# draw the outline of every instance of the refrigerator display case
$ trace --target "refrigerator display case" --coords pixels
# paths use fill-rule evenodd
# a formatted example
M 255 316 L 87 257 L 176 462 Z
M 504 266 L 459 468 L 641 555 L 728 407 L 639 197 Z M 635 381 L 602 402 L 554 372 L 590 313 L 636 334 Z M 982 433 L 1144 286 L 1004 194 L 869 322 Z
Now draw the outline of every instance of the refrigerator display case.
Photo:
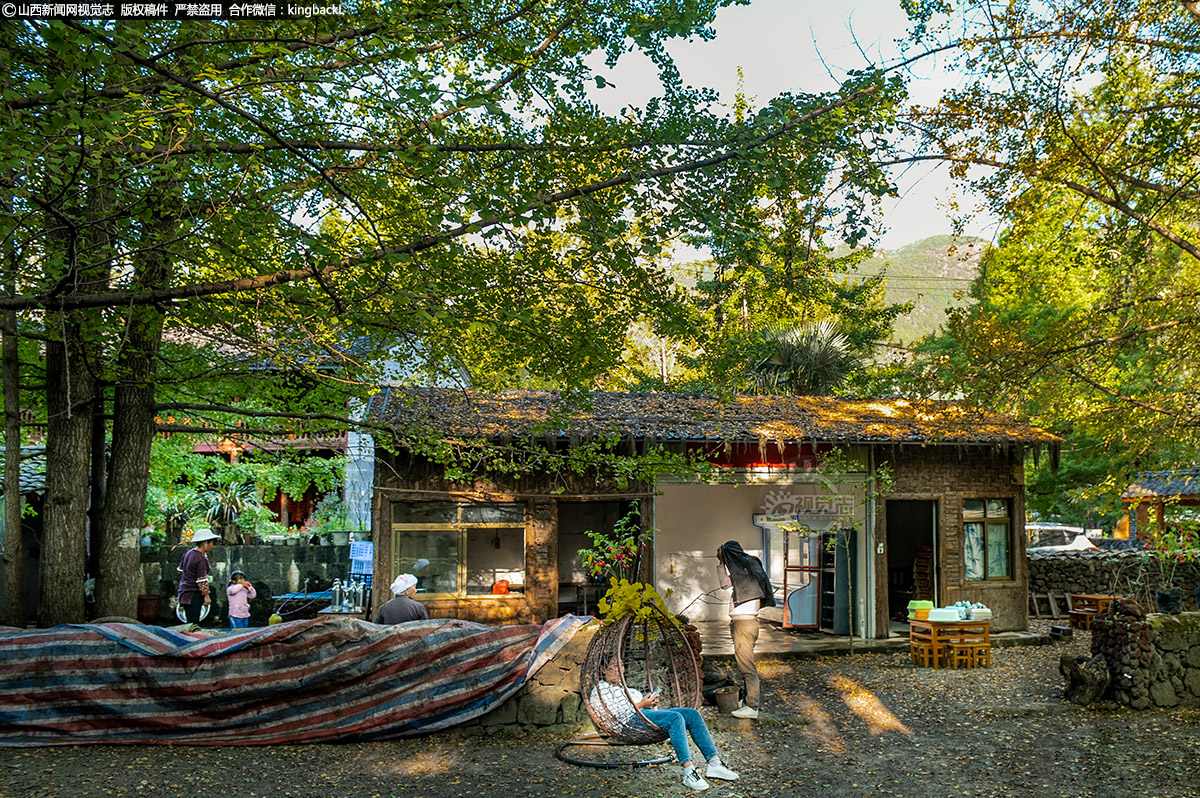
M 784 563 L 783 584 L 784 588 L 783 627 L 818 629 L 819 613 L 819 600 L 822 580 L 821 561 L 821 533 L 804 527 L 784 529 Z

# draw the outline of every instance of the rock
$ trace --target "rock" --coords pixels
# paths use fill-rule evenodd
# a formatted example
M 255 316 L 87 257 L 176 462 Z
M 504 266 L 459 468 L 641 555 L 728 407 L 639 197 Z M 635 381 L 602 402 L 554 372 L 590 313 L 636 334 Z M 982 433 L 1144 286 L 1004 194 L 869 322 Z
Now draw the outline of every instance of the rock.
M 480 723 L 487 726 L 500 726 L 512 724 L 517 722 L 519 698 L 519 694 L 507 700 L 486 714 L 479 719 Z
M 560 706 L 562 710 L 564 722 L 569 723 L 573 723 L 585 721 L 590 719 L 586 710 L 583 706 L 581 696 L 577 693 L 571 692 L 562 699 Z
M 1171 683 L 1166 681 L 1157 681 L 1152 684 L 1150 688 L 1150 697 L 1156 706 L 1163 707 L 1172 707 L 1179 704 L 1179 699 Z
M 1060 659 L 1059 671 L 1068 682 L 1063 697 L 1068 701 L 1083 706 L 1093 703 L 1103 697 L 1109 686 L 1111 678 L 1105 659 L 1099 655 L 1094 656 L 1089 660 L 1082 656 L 1063 655 Z
M 566 696 L 573 693 L 560 686 L 548 685 L 532 685 L 529 690 L 521 696 L 517 712 L 517 721 L 523 725 L 547 726 L 562 722 L 559 716 L 560 706 Z
M 1200 698 L 1200 669 L 1195 668 L 1187 670 L 1187 674 L 1184 678 L 1184 684 L 1188 691 L 1195 697 Z

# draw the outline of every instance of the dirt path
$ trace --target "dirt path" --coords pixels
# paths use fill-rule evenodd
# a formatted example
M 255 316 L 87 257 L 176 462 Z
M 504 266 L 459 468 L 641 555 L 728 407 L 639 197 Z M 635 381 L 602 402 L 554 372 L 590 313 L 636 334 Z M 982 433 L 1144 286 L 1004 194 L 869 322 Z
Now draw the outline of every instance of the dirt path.
M 1193 798 L 1200 793 L 1200 709 L 1130 712 L 1109 705 L 1082 709 L 1060 701 L 1059 654 L 1087 652 L 1087 633 L 1067 645 L 998 649 L 991 670 L 937 671 L 915 668 L 903 655 L 875 654 L 812 660 L 763 661 L 765 717 L 744 733 L 715 718 L 714 735 L 726 761 L 743 775 L 736 784 L 714 783 L 707 795 L 735 798 L 787 796 L 1023 796 Z M 490 798 L 580 796 L 681 796 L 691 793 L 680 784 L 677 766 L 602 771 L 561 763 L 552 753 L 562 738 L 544 734 L 483 736 L 443 735 L 394 742 L 252 748 L 88 747 L 26 750 L 0 749 L 0 796 L 285 796 L 366 798 L 370 796 L 476 796 Z

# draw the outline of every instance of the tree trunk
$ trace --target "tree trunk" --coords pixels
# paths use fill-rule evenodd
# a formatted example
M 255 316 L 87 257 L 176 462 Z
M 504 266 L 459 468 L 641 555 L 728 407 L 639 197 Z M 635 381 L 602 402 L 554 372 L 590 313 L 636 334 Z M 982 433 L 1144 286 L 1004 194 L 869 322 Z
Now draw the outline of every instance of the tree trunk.
M 1103 656 L 1097 655 L 1089 659 L 1083 656 L 1075 656 L 1064 654 L 1060 659 L 1059 673 L 1065 678 L 1067 683 L 1064 694 L 1066 700 L 1079 705 L 1085 706 L 1101 699 L 1107 691 L 1111 678 L 1107 663 Z
M 40 556 L 40 623 L 45 626 L 86 621 L 85 594 L 93 421 L 99 364 L 103 362 L 104 320 L 96 310 L 47 311 L 45 315 L 46 349 L 46 404 L 47 408 L 46 475 L 43 540 Z M 61 265 L 63 275 L 60 284 L 64 294 L 107 289 L 113 253 L 109 215 L 113 202 L 112 189 L 103 182 L 103 163 L 85 177 L 86 205 L 82 210 L 65 205 L 47 213 L 46 263 Z
M 109 485 L 102 526 L 104 533 L 100 550 L 100 565 L 97 580 L 97 612 L 103 616 L 118 615 L 136 617 L 137 597 L 143 588 L 140 577 L 140 540 L 145 511 L 151 449 L 155 433 L 155 389 L 156 363 L 163 321 L 163 315 L 152 307 L 133 311 L 126 349 L 129 361 L 122 364 L 122 377 L 115 390 L 112 452 Z
M 20 419 L 18 345 L 16 334 L 16 312 L 5 312 L 0 320 L 3 326 L 2 382 L 3 386 L 5 425 L 4 477 L 5 517 L 3 547 L 3 565 L 5 574 L 4 621 L 8 626 L 22 628 L 27 624 L 22 563 L 22 530 L 21 526 L 22 494 L 20 487 L 21 425 Z
M 4 622 L 13 627 L 22 628 L 27 624 L 24 588 L 22 524 L 22 493 L 20 487 L 20 465 L 21 443 L 19 348 L 17 312 L 11 311 L 0 315 L 2 359 L 0 363 L 1 378 L 4 400 L 5 432 L 3 490 L 5 498 L 4 511 L 3 564 L 5 580 L 4 606 L 6 610 Z M 4 264 L 4 286 L 6 293 L 16 296 L 16 254 L 14 248 L 6 246 Z M 12 213 L 12 196 L 6 192 L 3 201 L 3 208 L 6 213 Z
M 44 626 L 85 621 L 86 537 L 92 419 L 90 406 L 94 380 L 81 355 L 78 332 L 73 320 L 62 314 L 47 313 L 47 329 L 54 331 L 66 331 L 65 340 L 50 340 L 46 346 L 46 394 L 48 419 L 46 450 L 46 497 L 44 511 L 43 545 L 41 549 L 40 622 Z
M 107 492 L 107 454 L 106 450 L 107 436 L 107 427 L 104 416 L 105 407 L 104 388 L 98 385 L 96 391 L 96 396 L 91 409 L 93 419 L 91 452 L 90 485 L 91 489 L 88 512 L 88 540 L 87 544 L 88 558 L 85 571 L 89 577 L 96 577 L 99 572 L 100 550 L 102 538 L 104 505 Z
M 100 614 L 136 617 L 137 598 L 143 587 L 140 577 L 140 537 L 144 521 L 151 451 L 155 433 L 157 365 L 165 314 L 155 305 L 130 308 L 124 342 L 117 358 L 112 453 L 97 582 L 97 609 Z M 176 233 L 176 216 L 157 216 L 149 226 L 145 253 L 135 267 L 135 277 L 139 288 L 150 290 L 163 287 L 167 284 L 169 266 L 164 248 L 148 245 L 154 242 L 168 241 Z

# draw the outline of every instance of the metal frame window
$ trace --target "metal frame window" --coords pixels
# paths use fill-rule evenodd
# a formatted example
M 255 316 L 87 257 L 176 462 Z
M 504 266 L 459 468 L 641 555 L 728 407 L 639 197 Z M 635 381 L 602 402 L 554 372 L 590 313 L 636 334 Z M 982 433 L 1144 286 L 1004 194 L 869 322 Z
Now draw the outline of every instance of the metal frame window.
M 492 595 L 492 586 L 502 578 L 518 588 L 525 584 L 525 505 L 521 503 L 472 504 L 449 502 L 392 502 L 393 573 L 412 572 L 418 579 L 418 592 L 430 597 L 481 598 Z M 427 565 L 417 567 L 422 560 L 428 561 Z
M 1013 552 L 1010 500 L 1001 498 L 963 499 L 963 544 L 965 577 L 967 581 L 1013 580 L 1012 550 Z

